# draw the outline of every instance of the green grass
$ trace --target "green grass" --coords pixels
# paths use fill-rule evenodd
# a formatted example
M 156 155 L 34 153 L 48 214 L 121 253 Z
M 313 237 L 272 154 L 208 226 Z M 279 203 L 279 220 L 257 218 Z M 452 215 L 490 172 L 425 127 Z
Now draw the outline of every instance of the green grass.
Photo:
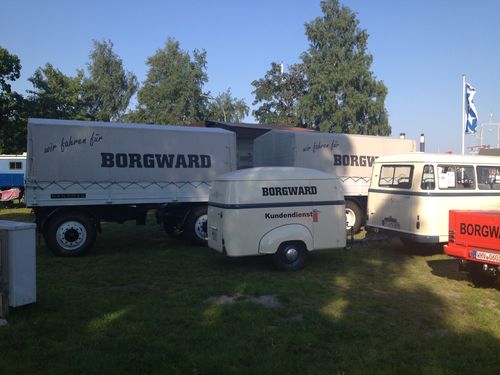
M 455 261 L 440 253 L 423 256 L 408 254 L 398 241 L 376 242 L 346 250 L 335 250 L 313 253 L 305 269 L 295 273 L 282 273 L 274 270 L 269 259 L 264 257 L 226 259 L 208 248 L 190 247 L 181 241 L 169 239 L 151 217 L 147 226 L 105 224 L 92 253 L 78 259 L 53 257 L 40 238 L 37 249 L 37 304 L 10 310 L 8 326 L 0 327 L 0 374 L 121 374 L 125 373 L 144 374 L 296 373 L 363 374 L 386 373 L 402 374 L 497 373 L 500 366 L 500 284 L 490 288 L 474 288 L 457 269 Z M 33 221 L 27 209 L 1 209 L 0 219 Z M 252 302 L 251 298 L 274 294 L 282 304 L 277 307 L 268 307 Z M 210 297 L 224 296 L 242 296 L 231 304 L 215 304 Z

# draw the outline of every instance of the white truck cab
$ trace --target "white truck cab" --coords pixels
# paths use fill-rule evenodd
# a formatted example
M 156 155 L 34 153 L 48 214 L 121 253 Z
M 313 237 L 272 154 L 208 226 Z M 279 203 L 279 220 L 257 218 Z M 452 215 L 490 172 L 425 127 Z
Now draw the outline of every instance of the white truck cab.
M 230 257 L 272 254 L 276 265 L 280 269 L 290 271 L 297 270 L 303 267 L 308 252 L 323 249 L 344 248 L 346 243 L 345 203 L 341 181 L 335 176 L 313 169 L 290 167 L 262 167 L 235 171 L 218 177 L 213 181 L 209 195 L 208 212 L 208 246 Z

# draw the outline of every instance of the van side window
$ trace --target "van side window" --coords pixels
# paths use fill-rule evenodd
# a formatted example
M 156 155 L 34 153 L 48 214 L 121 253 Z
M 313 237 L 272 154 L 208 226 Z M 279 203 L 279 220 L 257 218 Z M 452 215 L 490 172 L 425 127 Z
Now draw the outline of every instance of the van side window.
M 500 190 L 500 166 L 477 166 L 477 170 L 478 188 L 482 190 Z
M 421 189 L 424 190 L 434 190 L 435 188 L 435 181 L 434 166 L 432 165 L 424 165 L 423 169 L 421 185 Z
M 22 162 L 9 162 L 9 169 L 12 170 L 21 170 L 22 168 Z
M 379 187 L 386 187 L 407 189 L 411 188 L 411 185 L 413 173 L 413 166 L 403 165 L 383 165 L 381 168 L 379 183 Z
M 471 190 L 475 189 L 475 185 L 474 168 L 471 166 L 443 165 L 438 165 L 438 181 L 439 189 L 444 190 L 452 189 L 455 190 Z

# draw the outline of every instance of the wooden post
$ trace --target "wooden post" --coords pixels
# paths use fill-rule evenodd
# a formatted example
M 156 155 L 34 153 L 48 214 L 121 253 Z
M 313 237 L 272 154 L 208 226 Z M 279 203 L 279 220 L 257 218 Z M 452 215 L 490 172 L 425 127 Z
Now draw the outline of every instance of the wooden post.
M 9 282 L 8 269 L 8 261 L 7 236 L 5 236 L 6 232 L 4 231 L 0 231 L 0 318 L 6 318 L 8 314 L 9 303 L 8 302 Z

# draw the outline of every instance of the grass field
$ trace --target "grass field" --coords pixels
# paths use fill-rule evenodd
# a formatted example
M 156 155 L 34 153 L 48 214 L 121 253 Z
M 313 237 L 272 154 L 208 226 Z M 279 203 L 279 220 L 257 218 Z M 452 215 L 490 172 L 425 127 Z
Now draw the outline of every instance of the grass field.
M 92 252 L 81 258 L 54 258 L 40 239 L 37 250 L 37 304 L 10 310 L 7 326 L 0 327 L 0 374 L 155 374 L 286 373 L 371 374 L 382 373 L 405 374 L 495 374 L 500 370 L 500 283 L 491 288 L 474 288 L 457 269 L 455 261 L 442 254 L 416 255 L 408 253 L 398 241 L 374 242 L 347 250 L 333 250 L 312 254 L 305 269 L 295 273 L 275 272 L 269 259 L 262 257 L 227 259 L 207 248 L 190 247 L 179 240 L 169 239 L 151 217 L 147 226 L 105 224 Z M 1 209 L 0 220 L 33 221 L 32 217 L 26 209 Z

